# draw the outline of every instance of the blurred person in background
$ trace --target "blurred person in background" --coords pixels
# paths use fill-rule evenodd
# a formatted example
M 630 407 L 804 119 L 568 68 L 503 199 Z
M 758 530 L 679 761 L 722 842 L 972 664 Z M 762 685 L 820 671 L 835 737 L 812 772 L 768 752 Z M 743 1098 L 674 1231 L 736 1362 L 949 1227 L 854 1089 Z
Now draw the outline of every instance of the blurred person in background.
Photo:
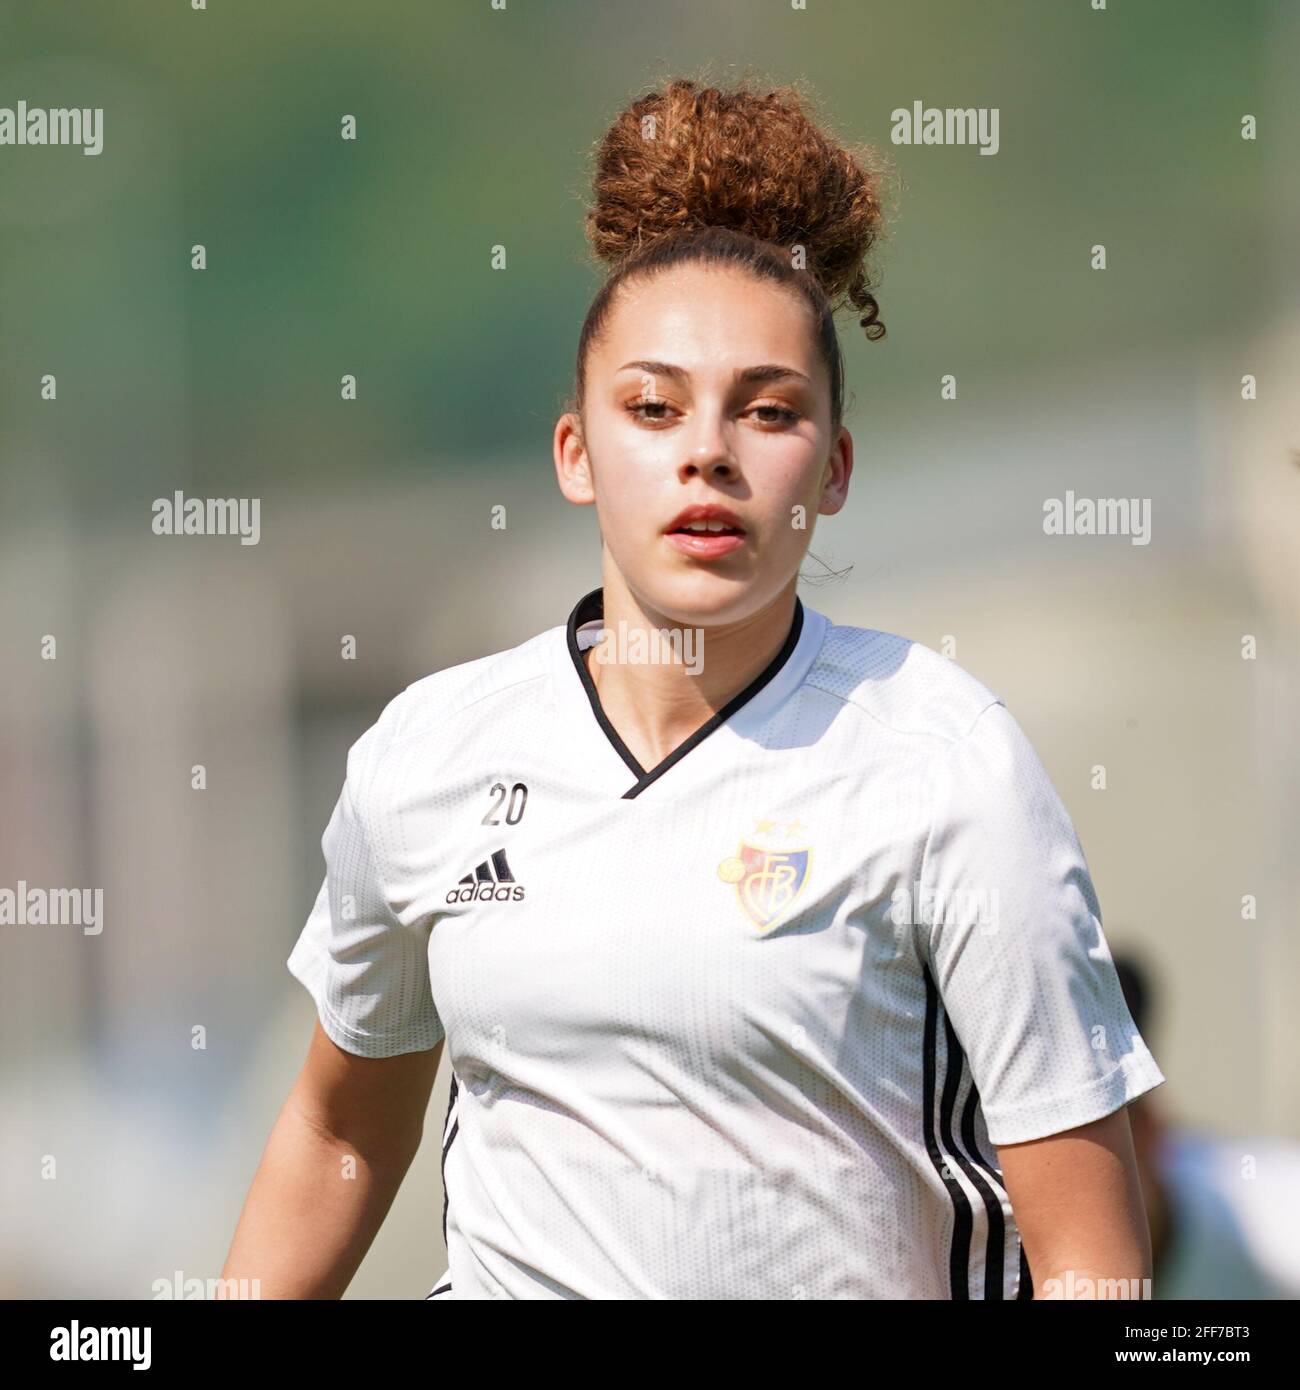
M 1182 1126 L 1169 1111 L 1162 1096 L 1148 1091 L 1130 1105 L 1128 1111 L 1151 1231 L 1154 1297 L 1159 1300 L 1204 1299 L 1290 1299 L 1300 1297 L 1300 1146 L 1290 1140 L 1260 1136 L 1219 1136 Z M 1136 954 L 1115 950 L 1114 961 L 1129 1010 L 1140 1033 L 1149 1039 L 1156 992 L 1153 973 Z

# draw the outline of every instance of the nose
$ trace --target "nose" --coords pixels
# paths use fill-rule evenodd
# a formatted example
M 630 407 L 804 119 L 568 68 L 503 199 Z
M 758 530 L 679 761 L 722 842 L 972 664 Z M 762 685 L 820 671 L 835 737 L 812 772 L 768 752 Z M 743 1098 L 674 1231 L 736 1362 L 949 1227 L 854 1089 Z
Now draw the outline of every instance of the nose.
M 684 480 L 700 475 L 707 480 L 730 480 L 738 476 L 738 467 L 728 434 L 720 419 L 710 420 L 701 412 L 695 416 L 686 454 L 679 467 L 679 477 Z

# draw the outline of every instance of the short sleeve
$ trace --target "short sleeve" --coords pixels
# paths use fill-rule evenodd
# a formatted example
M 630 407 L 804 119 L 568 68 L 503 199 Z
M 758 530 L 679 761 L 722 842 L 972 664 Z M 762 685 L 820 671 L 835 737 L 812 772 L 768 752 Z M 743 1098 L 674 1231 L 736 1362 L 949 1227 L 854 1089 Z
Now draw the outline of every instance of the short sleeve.
M 1026 736 L 1000 701 L 981 711 L 968 733 L 937 756 L 932 772 L 933 810 L 920 881 L 928 910 L 920 931 L 922 951 L 970 1067 L 992 1144 L 1017 1144 L 1101 1119 L 1165 1081 L 1132 1020 L 1104 934 L 1094 888 L 1070 818 Z
M 369 833 L 353 799 L 352 783 L 359 768 L 359 752 L 365 743 L 365 735 L 349 756 L 349 772 L 321 842 L 327 869 L 312 910 L 286 964 L 313 997 L 323 1029 L 339 1047 L 360 1056 L 378 1058 L 433 1048 L 445 1034 L 431 995 L 427 955 L 429 922 L 405 924 L 392 911 Z

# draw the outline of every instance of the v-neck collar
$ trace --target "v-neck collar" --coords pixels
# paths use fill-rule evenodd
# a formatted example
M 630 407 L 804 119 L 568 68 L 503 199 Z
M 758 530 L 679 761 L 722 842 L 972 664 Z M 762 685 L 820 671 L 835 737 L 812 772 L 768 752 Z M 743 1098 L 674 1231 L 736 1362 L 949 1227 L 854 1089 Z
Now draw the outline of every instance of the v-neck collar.
M 756 677 L 654 767 L 646 770 L 627 746 L 604 712 L 594 683 L 583 657 L 583 648 L 591 644 L 580 642 L 580 632 L 597 629 L 603 620 L 603 587 L 599 587 L 582 596 L 568 617 L 566 634 L 569 659 L 585 693 L 595 720 L 611 748 L 619 755 L 636 780 L 623 795 L 623 799 L 633 798 L 680 761 L 712 733 L 746 706 L 752 707 L 755 699 L 789 663 L 802 637 L 815 636 L 818 647 L 826 621 L 817 614 L 810 615 L 816 620 L 816 634 L 807 633 L 806 610 L 797 595 L 791 628 L 780 649 Z M 805 669 L 815 654 L 811 649 L 799 666 Z

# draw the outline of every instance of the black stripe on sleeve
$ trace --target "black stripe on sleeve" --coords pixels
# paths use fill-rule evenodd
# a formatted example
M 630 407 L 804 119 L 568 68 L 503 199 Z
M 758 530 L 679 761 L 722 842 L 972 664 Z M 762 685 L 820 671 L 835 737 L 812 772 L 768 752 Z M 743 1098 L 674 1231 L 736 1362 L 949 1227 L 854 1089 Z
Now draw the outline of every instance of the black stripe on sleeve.
M 446 1128 L 447 1122 L 450 1121 L 455 1107 L 458 1091 L 457 1079 L 453 1071 L 451 1078 L 448 1103 L 447 1118 L 444 1123 L 444 1141 L 442 1150 L 441 1171 L 444 1193 L 444 1202 L 442 1223 L 444 1246 L 447 1238 L 447 1221 L 449 1206 L 449 1197 L 446 1180 L 446 1164 L 449 1151 L 458 1131 L 458 1118 L 452 1125 L 449 1133 Z
M 939 1147 L 935 1131 L 935 1103 L 939 999 L 938 992 L 927 966 L 924 971 L 926 995 L 923 1050 L 923 1119 L 925 1144 L 933 1166 L 943 1181 L 953 1206 L 953 1230 L 949 1254 L 949 1281 L 951 1298 L 955 1301 L 970 1300 L 968 1266 L 973 1221 L 969 1200 L 956 1174 L 951 1171 Z M 950 1112 L 955 1086 L 952 1076 L 952 1053 L 944 1086 L 945 1099 Z
M 943 1118 L 943 1136 L 949 1149 L 982 1198 L 987 1216 L 987 1234 L 984 1283 L 985 1300 L 1004 1300 L 1005 1222 L 1001 1198 L 986 1179 L 985 1175 L 964 1155 L 954 1142 L 950 1125 L 951 1109 L 946 1107 Z M 961 1132 L 969 1154 L 978 1155 L 974 1124 L 979 1095 L 971 1075 L 966 1102 L 963 1108 Z M 945 1009 L 944 1025 L 951 1076 L 955 1057 L 958 1076 L 964 1067 L 969 1071 L 968 1063 L 950 1019 Z

